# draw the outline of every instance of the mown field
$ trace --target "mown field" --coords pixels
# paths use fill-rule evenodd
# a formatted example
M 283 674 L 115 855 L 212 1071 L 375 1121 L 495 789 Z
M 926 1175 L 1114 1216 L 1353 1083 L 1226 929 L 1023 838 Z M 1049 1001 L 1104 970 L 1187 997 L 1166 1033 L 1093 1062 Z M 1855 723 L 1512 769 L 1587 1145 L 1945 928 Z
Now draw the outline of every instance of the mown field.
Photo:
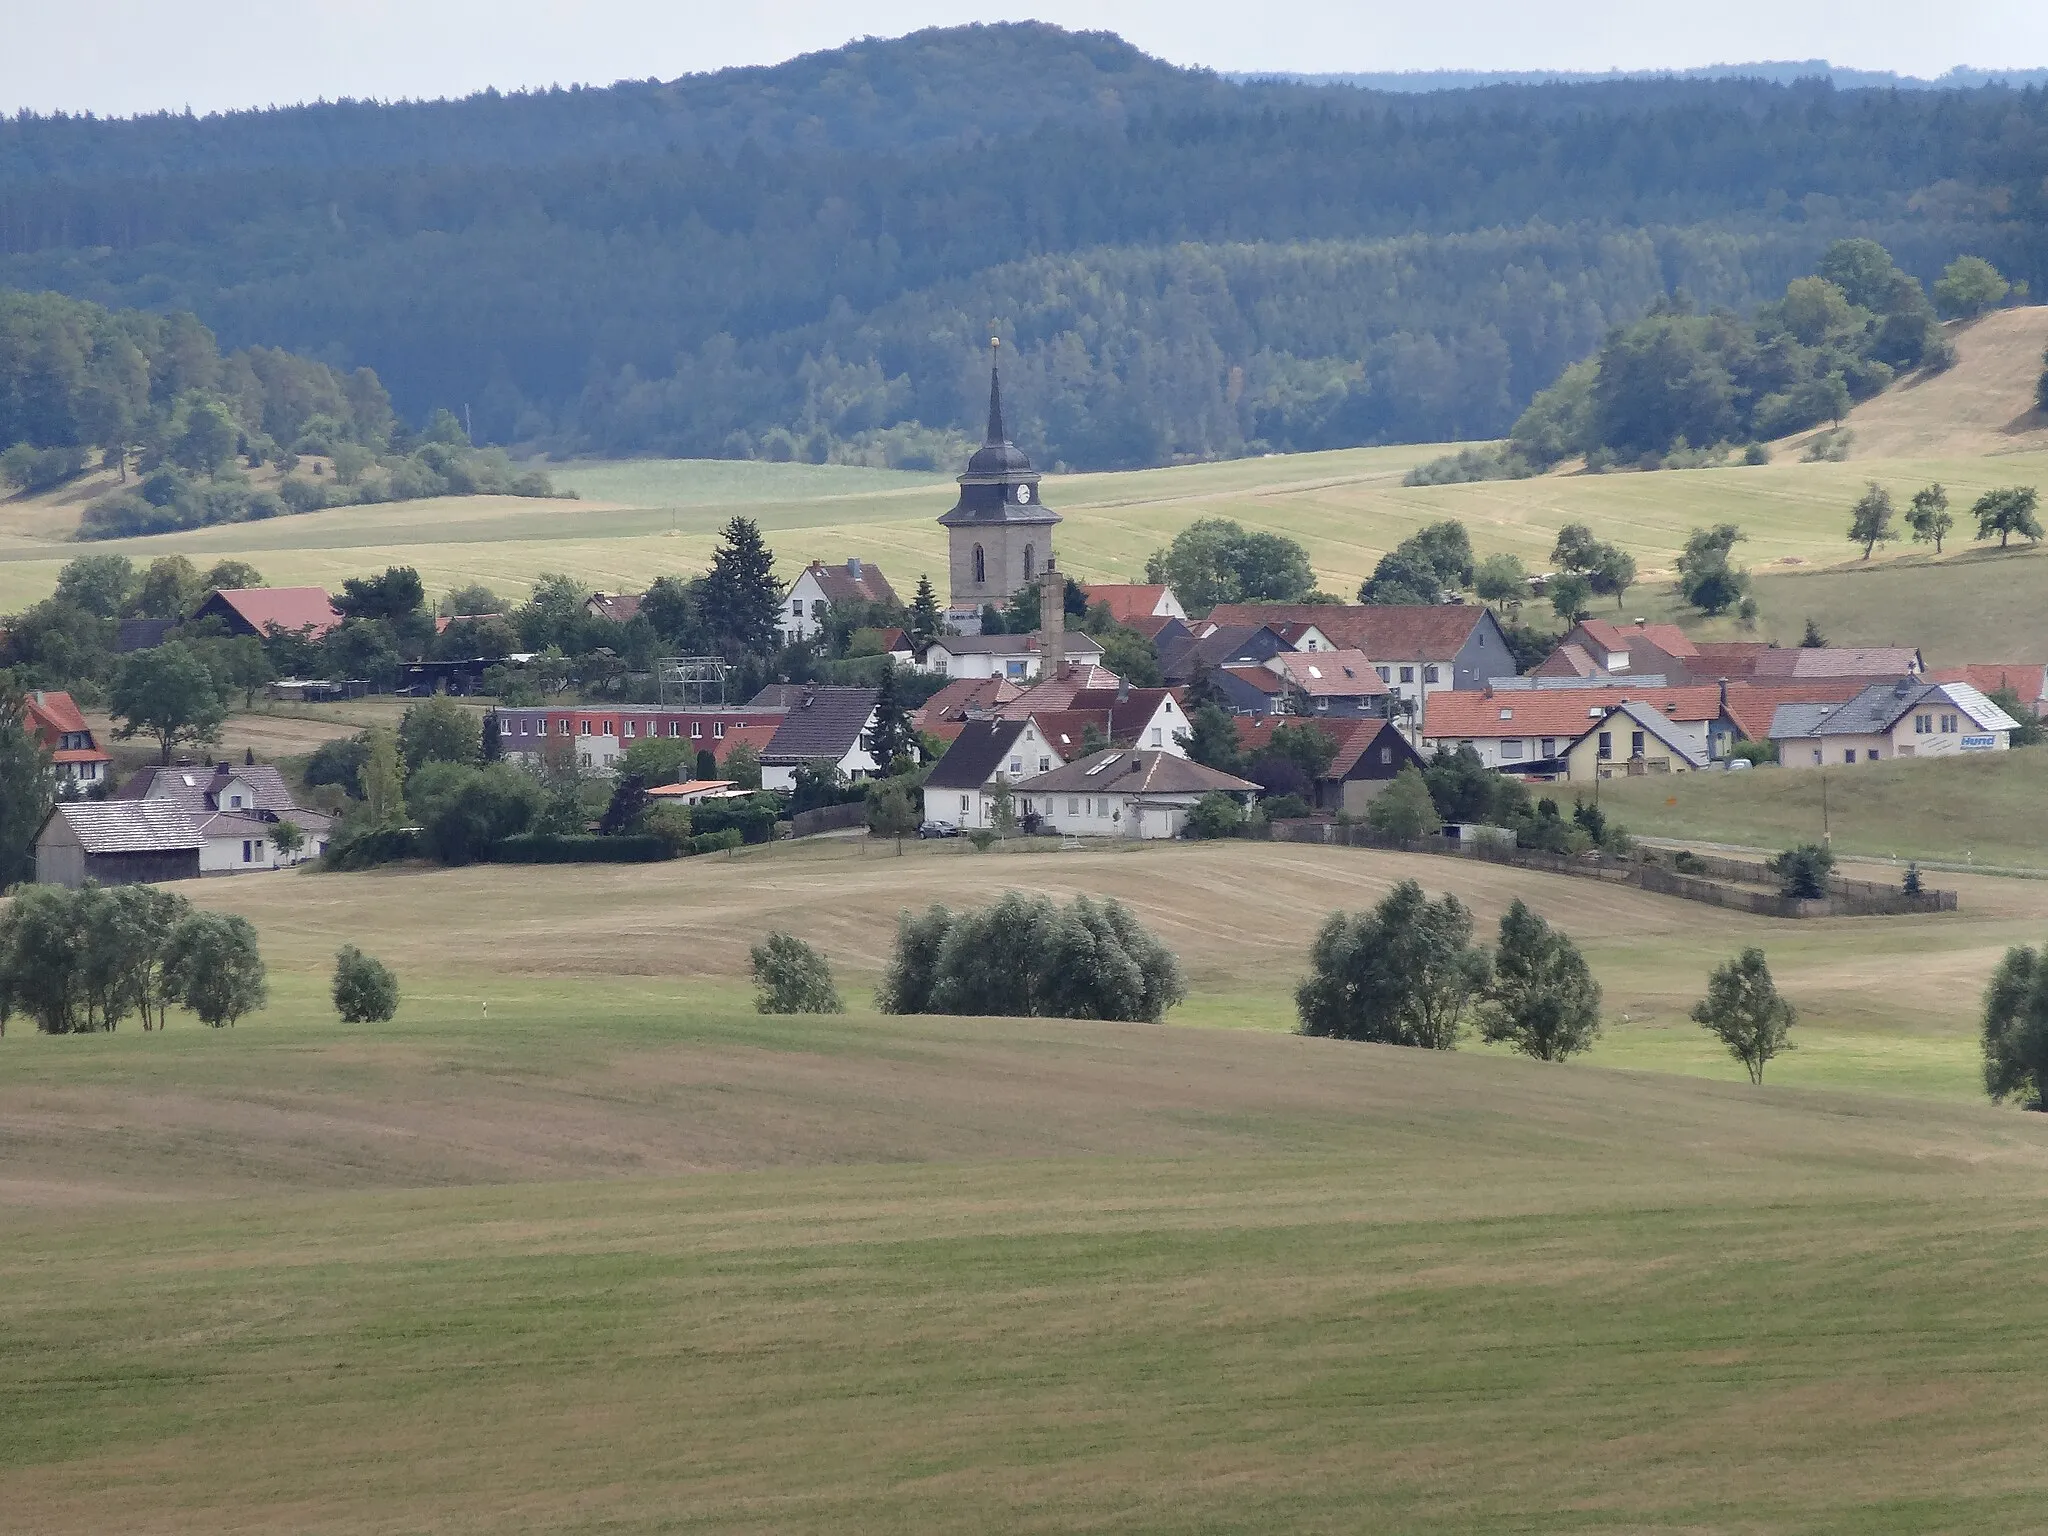
M 831 844 L 639 868 L 262 876 L 187 888 L 260 924 L 276 1003 L 233 1031 L 0 1040 L 0 1530 L 608 1530 L 2009 1530 L 2027 1524 L 2048 1480 L 2036 1449 L 2048 1397 L 2021 1363 L 2048 1330 L 2038 1271 L 2048 1252 L 2048 1123 L 1971 1097 L 1973 997 L 2002 946 L 2045 926 L 2048 886 L 1973 878 L 1956 917 L 1773 926 L 1558 877 L 1358 851 L 1256 846 L 1055 854 Z M 1289 1036 L 1286 995 L 1315 921 L 1411 872 L 1468 898 L 1486 923 L 1517 893 L 1580 936 L 1607 988 L 1612 1025 L 1593 1066 L 1548 1067 L 1470 1049 L 1449 1058 Z M 1197 996 L 1165 1026 L 879 1017 L 862 1006 L 903 900 L 969 901 L 1000 886 L 1122 894 L 1184 954 Z M 1754 1091 L 1679 1019 L 1709 961 L 1758 939 L 1805 1013 L 1798 1048 Z M 778 921 L 817 939 L 838 962 L 854 1006 L 844 1017 L 774 1021 L 750 1013 L 740 972 L 749 937 Z M 393 1024 L 344 1028 L 325 1009 L 324 968 L 345 937 L 394 962 L 408 995 Z

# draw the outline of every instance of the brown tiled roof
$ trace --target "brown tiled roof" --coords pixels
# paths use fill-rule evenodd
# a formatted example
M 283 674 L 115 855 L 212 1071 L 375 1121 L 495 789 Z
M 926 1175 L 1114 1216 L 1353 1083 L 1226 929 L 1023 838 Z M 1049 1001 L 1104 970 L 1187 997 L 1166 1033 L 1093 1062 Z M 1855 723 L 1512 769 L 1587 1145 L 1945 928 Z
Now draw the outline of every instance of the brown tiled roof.
M 1669 656 L 1688 658 L 1698 655 L 1695 643 L 1675 624 L 1620 625 L 1600 619 L 1580 620 L 1579 629 L 1596 644 L 1610 651 L 1627 652 L 1634 640 L 1644 640 Z
M 1919 654 L 1911 647 L 1799 647 L 1769 650 L 1758 657 L 1750 675 L 1756 681 L 1855 677 L 1868 681 L 1894 680 L 1916 673 Z
M 1340 779 L 1350 772 L 1364 752 L 1379 738 L 1383 730 L 1399 735 L 1391 721 L 1372 718 L 1304 719 L 1270 716 L 1259 719 L 1237 719 L 1233 721 L 1240 749 L 1249 756 L 1257 754 L 1269 746 L 1275 731 L 1284 726 L 1312 726 L 1327 735 L 1336 745 L 1336 752 L 1325 778 Z
M 1241 664 L 1223 667 L 1219 669 L 1255 689 L 1270 696 L 1277 696 L 1287 692 L 1288 682 L 1279 674 L 1260 664 Z
M 1422 733 L 1426 739 L 1487 738 L 1506 736 L 1579 736 L 1598 717 L 1632 701 L 1647 705 L 1669 720 L 1711 721 L 1721 713 L 1718 685 L 1709 684 L 1676 688 L 1636 689 L 1627 688 L 1455 691 L 1432 693 L 1427 700 Z
M 1130 629 L 1157 645 L 1161 642 L 1159 638 L 1163 632 L 1173 628 L 1180 633 L 1187 633 L 1187 627 L 1183 621 L 1173 616 L 1144 614 L 1118 621 L 1125 627 Z
M 1232 791 L 1256 790 L 1258 785 L 1164 751 L 1111 748 L 1025 781 L 1019 787 L 1025 793 L 1202 794 L 1217 790 Z
M 1580 645 L 1574 642 L 1565 642 L 1559 644 L 1544 660 L 1531 670 L 1531 675 L 1545 676 L 1595 677 L 1603 674 L 1605 668 Z
M 31 731 L 46 731 L 60 734 L 88 732 L 89 727 L 69 692 L 35 689 L 26 694 L 26 724 Z
M 1864 686 L 1859 679 L 1818 679 L 1805 682 L 1761 683 L 1743 680 L 1731 681 L 1728 686 L 1727 713 L 1747 740 L 1760 741 L 1768 739 L 1775 711 L 1781 704 L 1839 704 L 1854 698 Z
M 960 721 L 979 714 L 993 713 L 1003 704 L 1020 696 L 1024 690 L 1003 676 L 973 679 L 957 679 L 949 682 L 912 712 L 913 722 L 928 727 L 939 721 Z
M 897 599 L 893 589 L 879 567 L 865 560 L 829 565 L 814 560 L 805 568 L 823 592 L 828 603 L 873 602 L 894 603 Z M 856 565 L 859 575 L 853 574 Z
M 608 595 L 601 593 L 593 593 L 585 605 L 598 616 L 623 624 L 630 621 L 639 614 L 643 596 L 635 594 L 622 594 Z
M 1491 615 L 1479 604 L 1405 605 L 1221 604 L 1210 612 L 1209 621 L 1219 625 L 1263 625 L 1283 622 L 1313 625 L 1337 647 L 1360 650 L 1376 661 L 1451 661 L 1468 641 L 1473 630 Z
M 1029 717 L 1052 747 L 1062 758 L 1070 760 L 1079 755 L 1087 728 L 1092 725 L 1104 740 L 1112 740 L 1110 713 L 1104 709 L 1035 710 Z

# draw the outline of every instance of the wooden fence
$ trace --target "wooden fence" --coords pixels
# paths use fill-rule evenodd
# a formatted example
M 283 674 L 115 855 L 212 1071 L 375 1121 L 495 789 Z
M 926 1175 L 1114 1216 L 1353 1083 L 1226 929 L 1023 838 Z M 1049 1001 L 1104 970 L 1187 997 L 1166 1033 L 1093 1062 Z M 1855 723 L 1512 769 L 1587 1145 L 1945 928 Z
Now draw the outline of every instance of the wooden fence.
M 828 831 L 865 826 L 867 821 L 867 806 L 863 800 L 842 804 L 817 808 L 796 814 L 790 818 L 793 838 L 802 838 Z
M 1409 841 L 1388 836 L 1361 824 L 1341 826 L 1319 818 L 1268 823 L 1268 833 L 1274 840 L 1335 844 L 1469 859 L 1636 886 L 1651 892 L 1772 917 L 1899 915 L 1958 910 L 1956 892 L 1928 890 L 1911 896 L 1898 887 L 1831 877 L 1828 898 L 1807 901 L 1783 896 L 1776 888 L 1778 879 L 1765 864 L 1696 855 L 1697 873 L 1678 873 L 1642 853 L 1569 855 L 1522 849 L 1496 841 L 1455 842 L 1440 838 Z

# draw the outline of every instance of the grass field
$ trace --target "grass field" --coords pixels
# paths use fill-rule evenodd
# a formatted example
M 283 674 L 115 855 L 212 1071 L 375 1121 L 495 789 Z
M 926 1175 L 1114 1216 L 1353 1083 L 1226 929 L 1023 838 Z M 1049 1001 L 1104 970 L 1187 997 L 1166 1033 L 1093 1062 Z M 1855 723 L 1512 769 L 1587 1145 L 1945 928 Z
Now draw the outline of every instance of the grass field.
M 2037 748 L 1943 760 L 1899 760 L 1827 770 L 1825 826 L 1837 851 L 1892 859 L 1929 859 L 2048 871 L 2048 832 L 2036 811 L 2048 782 L 2048 749 Z M 1617 780 L 1601 786 L 1603 807 L 1637 833 L 1662 838 L 1692 838 L 1774 849 L 1821 839 L 1824 830 L 1822 773 L 1768 768 L 1747 773 L 1686 775 L 1658 780 Z
M 1973 878 L 1954 917 L 1771 925 L 1583 881 L 1363 851 L 1238 845 L 1069 854 L 919 849 L 902 858 L 841 842 L 644 868 L 257 876 L 187 888 L 260 924 L 276 1003 L 234 1031 L 0 1040 L 0 1531 L 515 1530 L 2005 1530 L 2028 1525 L 2044 1491 L 2037 1436 L 2048 1398 L 2022 1363 L 2048 1330 L 2038 1272 L 2048 1253 L 2048 1123 L 1973 1100 L 1969 1012 L 1998 951 L 2048 918 L 2048 886 Z M 1517 893 L 1580 935 L 1609 994 L 1607 1068 L 1350 1046 L 1285 1035 L 1286 996 L 1315 920 L 1412 872 L 1471 901 L 1486 924 Z M 1122 894 L 1184 954 L 1197 995 L 1167 1026 L 879 1017 L 861 1007 L 905 892 L 962 903 L 998 886 Z M 1710 960 L 1759 939 L 1804 1014 L 1798 1048 L 1754 1091 L 1678 1021 Z M 772 921 L 814 936 L 834 956 L 855 1003 L 843 1018 L 769 1020 L 750 1013 L 740 975 L 747 940 Z M 390 1026 L 340 1027 L 324 1006 L 325 966 L 347 936 L 399 967 L 407 1003 Z
M 1045 495 L 1065 519 L 1057 543 L 1063 563 L 1079 575 L 1124 580 L 1140 576 L 1145 558 L 1195 517 L 1222 516 L 1302 540 L 1326 589 L 1348 596 L 1385 550 L 1421 524 L 1452 516 L 1466 523 L 1480 552 L 1507 550 L 1542 568 L 1558 525 L 1579 520 L 1636 552 L 1644 574 L 1632 609 L 1664 606 L 1673 558 L 1693 526 L 1734 520 L 1751 534 L 1739 553 L 1758 572 L 1766 635 L 1796 642 L 1807 610 L 1833 615 L 1844 633 L 1924 611 L 1959 660 L 1992 657 L 2006 617 L 2039 601 L 2043 568 L 2019 554 L 1996 560 L 1962 545 L 1939 563 L 1898 548 L 1871 564 L 1899 571 L 1874 584 L 1843 538 L 1848 507 L 1871 477 L 1888 485 L 1901 502 L 1922 484 L 1941 479 L 1959 507 L 1992 486 L 2048 480 L 2048 453 L 1812 465 L 1798 463 L 1651 474 L 1565 475 L 1457 486 L 1402 487 L 1401 476 L 1442 444 L 1263 458 L 1138 472 L 1049 478 Z M 564 570 L 603 590 L 638 589 L 654 574 L 700 570 L 722 523 L 736 513 L 758 518 L 790 570 L 808 559 L 872 558 L 908 587 L 919 572 L 944 574 L 943 536 L 934 519 L 953 499 L 949 479 L 810 465 L 737 465 L 711 461 L 633 461 L 558 466 L 557 480 L 586 494 L 582 501 L 469 498 L 353 508 L 90 546 L 143 561 L 176 550 L 202 562 L 229 556 L 249 560 L 274 583 L 327 583 L 393 562 L 414 564 L 435 593 L 478 579 L 516 596 L 540 570 Z M 46 596 L 62 564 L 82 548 L 49 538 L 47 513 L 34 503 L 0 503 L 0 611 Z M 1780 573 L 1854 565 L 1854 573 L 1782 581 Z

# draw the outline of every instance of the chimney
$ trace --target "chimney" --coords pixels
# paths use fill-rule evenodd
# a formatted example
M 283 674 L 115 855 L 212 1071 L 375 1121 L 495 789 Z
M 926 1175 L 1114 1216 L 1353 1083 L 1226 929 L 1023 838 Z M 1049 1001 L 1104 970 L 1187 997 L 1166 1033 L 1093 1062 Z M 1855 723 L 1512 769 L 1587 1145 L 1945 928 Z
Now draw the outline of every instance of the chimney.
M 1725 711 L 1728 701 L 1728 679 L 1723 677 L 1719 679 L 1719 701 L 1721 708 Z
M 1634 621 L 1635 625 L 1639 630 L 1646 627 L 1646 618 L 1642 616 L 1637 616 Z
M 846 563 L 847 572 L 850 578 L 857 582 L 862 579 L 862 563 L 859 557 L 850 557 Z
M 1055 680 L 1062 674 L 1065 661 L 1064 628 L 1064 575 L 1049 562 L 1040 579 L 1041 626 L 1040 630 L 1041 676 Z

